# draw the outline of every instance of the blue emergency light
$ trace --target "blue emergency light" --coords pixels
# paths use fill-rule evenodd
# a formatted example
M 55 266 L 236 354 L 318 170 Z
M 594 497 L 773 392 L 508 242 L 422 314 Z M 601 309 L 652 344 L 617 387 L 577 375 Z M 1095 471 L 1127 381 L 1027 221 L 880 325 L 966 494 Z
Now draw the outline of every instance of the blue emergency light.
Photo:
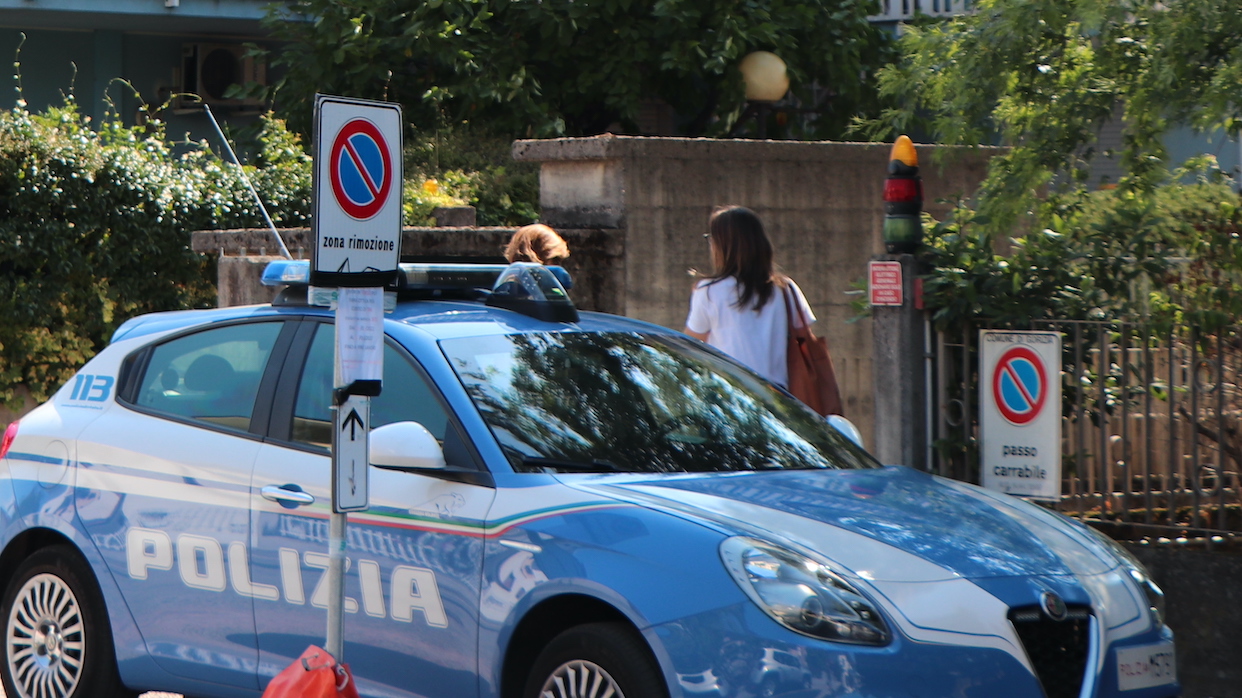
M 503 308 L 551 322 L 577 322 L 578 314 L 566 291 L 574 286 L 570 275 L 561 267 L 518 262 L 513 264 L 467 263 L 400 263 L 395 283 L 386 288 L 408 298 L 461 298 L 484 301 L 487 306 Z M 276 260 L 268 264 L 261 277 L 262 286 L 287 287 L 273 303 L 278 304 L 305 303 L 306 290 L 310 287 L 310 260 Z

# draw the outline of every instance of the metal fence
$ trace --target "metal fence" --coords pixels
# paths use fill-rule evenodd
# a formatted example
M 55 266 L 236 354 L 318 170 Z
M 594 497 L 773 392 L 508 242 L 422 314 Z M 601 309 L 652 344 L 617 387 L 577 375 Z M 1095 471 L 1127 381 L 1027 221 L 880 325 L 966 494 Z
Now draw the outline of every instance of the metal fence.
M 1239 496 L 1242 449 L 1242 394 L 1238 381 L 1242 368 L 1242 338 L 1237 327 L 1207 334 L 1189 326 L 1161 332 L 1143 323 L 1095 321 L 1040 322 L 1027 329 L 1061 332 L 1063 339 L 1062 368 L 1062 474 L 1060 510 L 1083 517 L 1208 534 L 1214 531 L 1242 531 L 1242 501 Z M 965 327 L 937 335 L 935 343 L 934 468 L 942 475 L 978 483 L 978 327 Z

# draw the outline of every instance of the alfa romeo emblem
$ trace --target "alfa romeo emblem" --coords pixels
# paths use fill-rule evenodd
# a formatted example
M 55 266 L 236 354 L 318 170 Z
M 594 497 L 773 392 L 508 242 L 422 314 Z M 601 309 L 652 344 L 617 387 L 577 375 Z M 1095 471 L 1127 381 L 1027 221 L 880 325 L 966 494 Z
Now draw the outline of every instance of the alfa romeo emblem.
M 1040 606 L 1046 616 L 1055 621 L 1062 621 L 1068 616 L 1068 610 L 1066 604 L 1058 595 L 1049 591 L 1044 591 L 1040 596 Z

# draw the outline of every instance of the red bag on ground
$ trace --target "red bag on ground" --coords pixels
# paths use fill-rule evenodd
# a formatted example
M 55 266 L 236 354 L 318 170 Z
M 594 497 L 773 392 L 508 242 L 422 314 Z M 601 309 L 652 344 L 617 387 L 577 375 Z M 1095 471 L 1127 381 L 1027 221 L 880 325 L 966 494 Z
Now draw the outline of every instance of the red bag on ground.
M 338 663 L 330 654 L 320 647 L 310 645 L 301 656 L 274 678 L 265 689 L 262 698 L 360 698 L 347 665 Z
M 783 294 L 787 313 L 788 325 L 787 349 L 788 391 L 823 416 L 842 413 L 842 401 L 826 339 L 814 335 L 801 308 L 791 297 L 792 293 L 786 289 Z M 800 326 L 795 326 L 795 319 L 799 320 Z M 793 306 L 797 307 L 796 317 Z

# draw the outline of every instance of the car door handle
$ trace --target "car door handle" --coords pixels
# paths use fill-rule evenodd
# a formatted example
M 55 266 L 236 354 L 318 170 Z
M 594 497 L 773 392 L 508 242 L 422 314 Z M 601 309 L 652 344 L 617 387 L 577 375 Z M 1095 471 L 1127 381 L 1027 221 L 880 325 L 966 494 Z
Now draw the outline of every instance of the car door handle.
M 270 485 L 261 488 L 260 493 L 263 498 L 267 500 L 284 504 L 305 505 L 314 503 L 315 497 L 310 493 L 297 490 L 288 489 L 288 486 L 282 486 Z

